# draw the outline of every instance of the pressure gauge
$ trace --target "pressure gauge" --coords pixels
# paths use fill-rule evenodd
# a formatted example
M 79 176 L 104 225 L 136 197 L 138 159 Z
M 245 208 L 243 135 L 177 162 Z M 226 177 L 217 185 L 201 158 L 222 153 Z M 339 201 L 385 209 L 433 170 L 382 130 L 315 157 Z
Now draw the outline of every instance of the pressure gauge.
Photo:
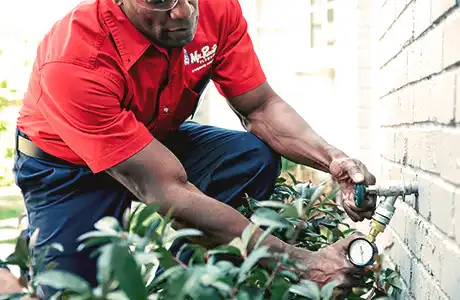
M 364 267 L 373 264 L 375 261 L 375 256 L 378 252 L 377 248 L 374 243 L 371 242 L 364 238 L 357 238 L 349 244 L 348 251 L 348 257 L 351 263 L 358 267 Z

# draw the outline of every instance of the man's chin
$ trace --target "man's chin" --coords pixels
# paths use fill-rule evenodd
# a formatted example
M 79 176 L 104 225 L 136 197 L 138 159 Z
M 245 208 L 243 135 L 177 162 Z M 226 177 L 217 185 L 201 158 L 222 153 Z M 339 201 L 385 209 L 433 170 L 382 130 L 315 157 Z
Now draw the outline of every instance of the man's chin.
M 183 47 L 192 42 L 196 33 L 196 27 L 193 28 L 188 30 L 181 31 L 165 32 L 161 33 L 161 38 L 157 39 L 154 40 L 155 43 L 165 48 L 178 48 Z
M 168 40 L 159 42 L 159 45 L 165 48 L 181 48 L 185 46 L 191 42 L 192 40 L 193 42 L 193 36 L 192 38 L 181 40 Z

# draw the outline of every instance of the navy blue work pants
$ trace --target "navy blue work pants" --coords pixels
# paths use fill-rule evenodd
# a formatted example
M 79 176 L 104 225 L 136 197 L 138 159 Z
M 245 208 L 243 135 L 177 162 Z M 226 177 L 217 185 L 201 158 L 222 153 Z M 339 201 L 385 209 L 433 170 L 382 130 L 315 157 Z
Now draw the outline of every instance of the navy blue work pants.
M 46 258 L 46 262 L 54 262 L 58 264 L 56 269 L 68 271 L 81 276 L 96 286 L 96 267 L 95 258 L 89 258 L 87 251 L 77 252 L 77 238 L 84 233 L 94 230 L 93 224 L 105 216 L 112 216 L 121 221 L 123 214 L 133 201 L 138 200 L 121 184 L 104 172 L 93 174 L 89 168 L 64 162 L 51 162 L 38 159 L 16 152 L 14 171 L 17 184 L 22 191 L 28 215 L 30 235 L 37 227 L 40 231 L 36 247 L 37 252 L 45 246 L 55 242 L 64 245 L 64 253 L 51 252 Z M 264 199 L 272 192 L 276 179 L 279 175 L 281 164 L 279 155 L 275 153 L 264 143 L 251 133 L 230 130 L 198 124 L 194 122 L 185 122 L 177 132 L 171 134 L 165 144 L 179 159 L 185 168 L 189 181 L 206 194 L 235 208 L 243 203 L 245 193 L 257 199 Z M 176 243 L 171 247 L 175 252 L 180 248 L 180 244 Z M 187 260 L 187 252 L 182 259 Z

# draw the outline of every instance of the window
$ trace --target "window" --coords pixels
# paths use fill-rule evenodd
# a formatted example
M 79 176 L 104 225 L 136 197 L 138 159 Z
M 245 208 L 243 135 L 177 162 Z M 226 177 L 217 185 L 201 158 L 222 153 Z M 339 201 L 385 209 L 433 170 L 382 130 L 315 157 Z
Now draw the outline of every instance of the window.
M 333 0 L 310 0 L 311 5 L 310 8 L 310 48 L 326 47 L 335 46 L 335 7 L 336 2 Z
M 310 38 L 311 48 L 315 48 L 316 47 L 321 46 L 321 40 L 320 42 L 321 36 L 321 30 L 322 26 L 321 25 L 319 17 L 318 19 L 318 15 L 319 14 L 311 12 L 313 13 L 310 13 Z
M 327 12 L 327 17 L 328 23 L 333 23 L 334 21 L 334 10 L 333 8 L 329 8 Z

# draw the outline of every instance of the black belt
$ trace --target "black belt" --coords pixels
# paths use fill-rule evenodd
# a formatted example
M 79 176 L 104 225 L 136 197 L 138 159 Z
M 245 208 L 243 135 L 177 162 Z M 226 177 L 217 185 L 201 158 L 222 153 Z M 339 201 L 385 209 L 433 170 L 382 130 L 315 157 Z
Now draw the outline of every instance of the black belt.
M 34 144 L 33 142 L 24 137 L 18 134 L 17 139 L 17 150 L 22 153 L 28 156 L 52 162 L 62 162 L 64 161 L 54 156 L 47 153 Z

